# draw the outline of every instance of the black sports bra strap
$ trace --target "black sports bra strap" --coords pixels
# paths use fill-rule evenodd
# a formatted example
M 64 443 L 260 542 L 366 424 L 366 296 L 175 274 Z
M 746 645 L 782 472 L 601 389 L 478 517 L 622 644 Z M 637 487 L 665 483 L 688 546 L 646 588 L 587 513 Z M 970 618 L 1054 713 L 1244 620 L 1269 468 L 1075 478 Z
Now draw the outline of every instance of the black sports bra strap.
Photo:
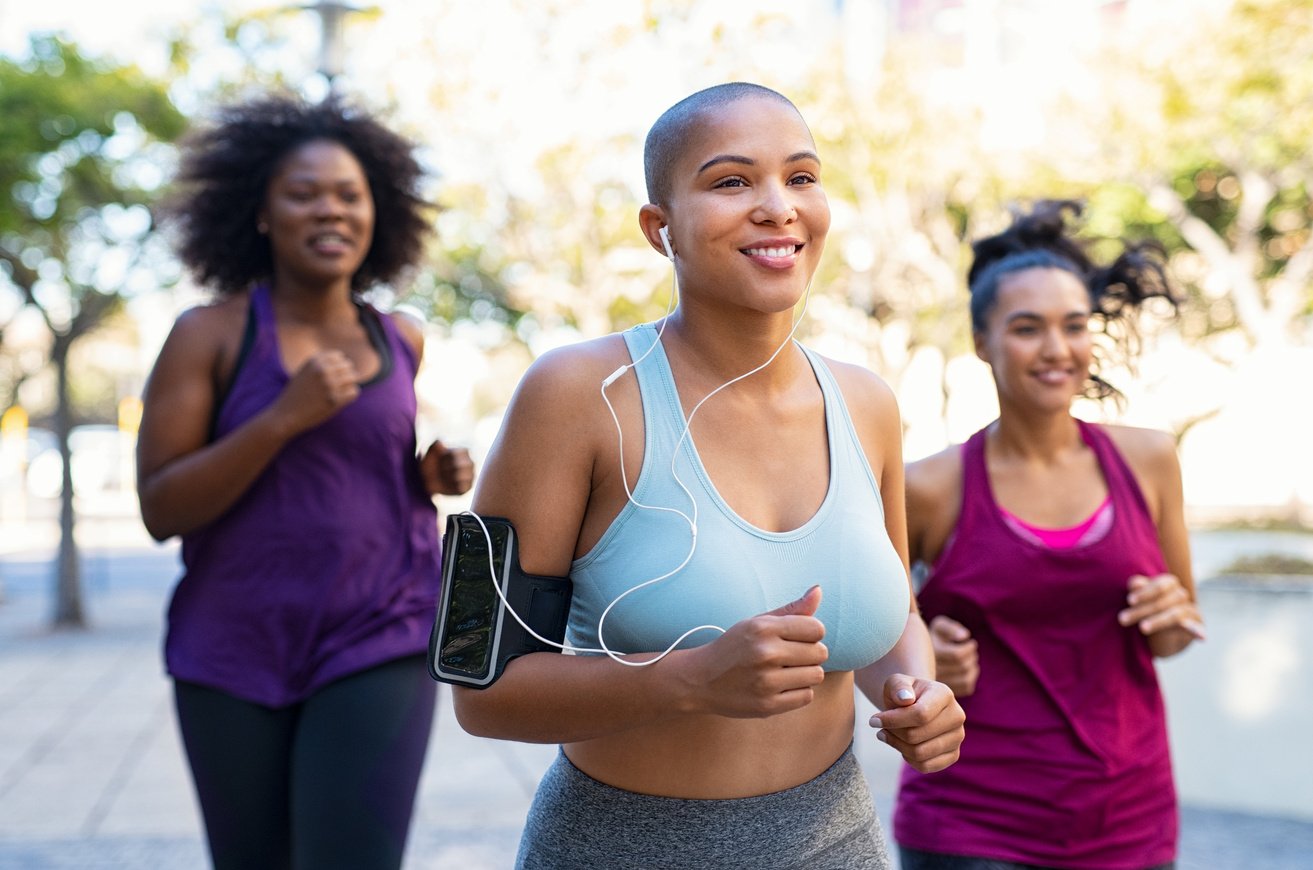
M 210 442 L 214 441 L 220 412 L 256 340 L 258 325 L 253 295 L 249 307 L 242 339 L 233 368 L 226 383 L 220 385 L 212 411 L 207 440 Z

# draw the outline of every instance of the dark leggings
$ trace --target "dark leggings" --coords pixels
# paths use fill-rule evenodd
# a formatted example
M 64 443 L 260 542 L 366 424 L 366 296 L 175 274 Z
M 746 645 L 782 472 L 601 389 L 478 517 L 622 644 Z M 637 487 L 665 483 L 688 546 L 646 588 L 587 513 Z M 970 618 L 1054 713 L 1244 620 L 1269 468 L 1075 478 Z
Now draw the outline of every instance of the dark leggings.
M 899 846 L 900 863 L 902 870 L 1052 870 L 1039 865 L 1015 863 L 1003 860 L 956 855 L 923 851 Z M 1145 870 L 1173 870 L 1175 862 L 1158 865 Z
M 175 680 L 175 699 L 181 731 L 204 819 L 215 870 L 272 870 L 336 868 L 392 870 L 401 866 L 415 795 L 433 721 L 437 688 L 427 674 L 423 655 L 396 660 L 332 682 L 301 703 L 276 709 L 237 699 L 228 693 Z

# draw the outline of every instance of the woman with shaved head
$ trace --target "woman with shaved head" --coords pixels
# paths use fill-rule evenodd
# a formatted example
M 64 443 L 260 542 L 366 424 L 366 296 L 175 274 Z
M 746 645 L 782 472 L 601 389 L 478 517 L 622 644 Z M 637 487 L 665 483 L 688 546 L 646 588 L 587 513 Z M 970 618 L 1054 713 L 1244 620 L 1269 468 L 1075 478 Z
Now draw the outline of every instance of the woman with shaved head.
M 679 305 L 660 321 L 548 353 L 535 362 L 516 392 L 475 494 L 475 512 L 508 517 L 517 529 L 523 570 L 574 580 L 566 645 L 581 655 L 535 653 L 512 660 L 490 688 L 454 690 L 457 716 L 471 734 L 562 745 L 538 790 L 521 843 L 518 866 L 525 868 L 799 867 L 884 868 L 889 861 L 866 783 L 852 753 L 855 684 L 881 709 L 860 739 L 882 739 L 921 771 L 952 765 L 963 735 L 963 715 L 948 687 L 933 680 L 933 651 L 908 586 L 899 413 L 889 387 L 867 370 L 825 359 L 794 341 L 795 310 L 806 298 L 831 223 L 819 157 L 808 127 L 789 99 L 757 84 L 733 83 L 698 92 L 665 112 L 649 132 L 644 156 L 649 198 L 637 217 L 648 243 L 673 261 Z

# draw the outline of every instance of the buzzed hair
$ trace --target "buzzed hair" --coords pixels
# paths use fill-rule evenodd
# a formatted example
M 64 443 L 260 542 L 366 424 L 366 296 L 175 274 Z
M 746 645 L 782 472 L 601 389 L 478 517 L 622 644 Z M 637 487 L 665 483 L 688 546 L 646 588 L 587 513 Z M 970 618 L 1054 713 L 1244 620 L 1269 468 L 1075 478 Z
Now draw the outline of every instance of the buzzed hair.
M 778 92 L 762 85 L 745 82 L 730 82 L 706 88 L 685 98 L 665 111 L 652 126 L 647 135 L 644 148 L 644 169 L 648 198 L 652 204 L 666 205 L 671 189 L 671 174 L 692 131 L 705 113 L 749 97 L 763 97 L 776 100 L 788 106 L 801 116 L 793 102 Z

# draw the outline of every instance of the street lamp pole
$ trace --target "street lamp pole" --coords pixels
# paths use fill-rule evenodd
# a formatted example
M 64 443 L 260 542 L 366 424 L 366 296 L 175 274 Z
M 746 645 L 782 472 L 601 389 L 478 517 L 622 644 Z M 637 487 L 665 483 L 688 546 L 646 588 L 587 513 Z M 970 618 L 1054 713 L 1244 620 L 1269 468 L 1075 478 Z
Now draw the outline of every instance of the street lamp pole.
M 345 56 L 345 46 L 343 22 L 348 14 L 376 11 L 376 7 L 364 7 L 338 0 L 315 0 L 315 2 L 299 6 L 302 10 L 316 13 L 320 19 L 321 31 L 319 51 L 318 73 L 324 77 L 331 90 L 335 80 L 343 71 Z

